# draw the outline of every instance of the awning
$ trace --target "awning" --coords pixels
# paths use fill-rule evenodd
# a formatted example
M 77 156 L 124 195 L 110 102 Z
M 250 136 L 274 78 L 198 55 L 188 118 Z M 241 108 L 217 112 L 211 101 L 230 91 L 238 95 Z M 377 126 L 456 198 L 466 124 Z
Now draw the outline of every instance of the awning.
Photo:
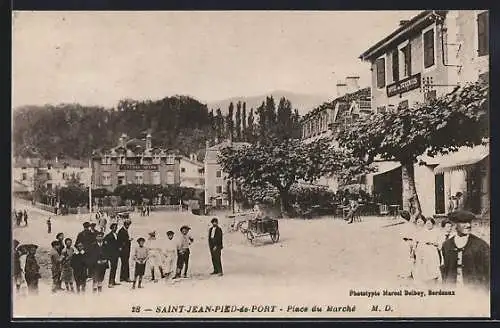
M 402 165 L 398 162 L 383 161 L 381 162 L 377 162 L 373 164 L 379 169 L 377 171 L 373 173 L 373 177 L 374 176 L 386 173 L 399 168 Z
M 439 174 L 450 171 L 466 169 L 466 168 L 479 162 L 489 156 L 489 148 L 481 146 L 481 147 L 470 148 L 466 149 L 462 149 L 456 152 L 449 154 L 445 157 L 444 155 L 439 161 L 439 165 L 435 168 L 434 173 Z

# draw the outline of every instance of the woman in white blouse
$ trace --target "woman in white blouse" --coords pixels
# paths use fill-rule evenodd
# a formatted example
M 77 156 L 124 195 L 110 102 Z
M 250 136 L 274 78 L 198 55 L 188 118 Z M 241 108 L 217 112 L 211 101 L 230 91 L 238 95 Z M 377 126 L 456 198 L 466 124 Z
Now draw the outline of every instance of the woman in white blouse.
M 434 284 L 439 281 L 441 275 L 440 271 L 439 242 L 439 232 L 435 228 L 435 220 L 431 218 L 427 220 L 422 216 L 417 219 L 417 224 L 420 228 L 415 235 L 415 262 L 414 279 L 420 282 L 430 284 Z

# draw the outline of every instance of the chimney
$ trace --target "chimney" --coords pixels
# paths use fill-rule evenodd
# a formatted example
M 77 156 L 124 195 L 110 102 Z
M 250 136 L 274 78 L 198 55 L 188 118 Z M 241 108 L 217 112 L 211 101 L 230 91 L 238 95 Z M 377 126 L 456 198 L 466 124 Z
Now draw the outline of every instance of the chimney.
M 148 150 L 152 149 L 152 137 L 151 133 L 148 133 L 146 137 L 146 150 Z
M 348 76 L 347 78 L 346 76 L 347 93 L 352 93 L 357 91 L 360 89 L 359 84 L 359 76 Z
M 339 81 L 338 81 L 336 85 L 337 89 L 337 97 L 340 97 L 345 95 L 347 90 L 347 86 L 346 83 Z
M 400 20 L 399 23 L 400 28 L 401 27 L 405 25 L 410 21 L 407 20 Z

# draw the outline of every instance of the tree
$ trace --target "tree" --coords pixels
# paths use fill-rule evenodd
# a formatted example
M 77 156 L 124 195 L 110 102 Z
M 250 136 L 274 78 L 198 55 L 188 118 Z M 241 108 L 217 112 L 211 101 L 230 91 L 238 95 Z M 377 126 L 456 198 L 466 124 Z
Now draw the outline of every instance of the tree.
M 261 102 L 263 103 L 258 107 L 257 106 L 256 112 L 258 116 L 258 120 L 259 130 L 258 134 L 259 140 L 265 140 L 266 136 L 266 132 L 269 132 L 268 125 L 268 121 L 266 111 L 265 102 Z
M 242 129 L 241 133 L 242 141 L 247 141 L 247 121 L 246 106 L 246 102 L 243 102 L 242 108 L 241 119 L 242 125 Z
M 215 116 L 216 124 L 216 136 L 219 140 L 223 138 L 224 132 L 224 118 L 221 112 L 221 110 L 219 107 L 216 111 L 216 118 Z
M 444 154 L 456 151 L 463 146 L 471 147 L 486 143 L 489 135 L 488 122 L 489 103 L 488 98 L 488 84 L 477 82 L 455 88 L 452 92 L 426 104 L 418 104 L 413 108 L 402 108 L 395 112 L 380 114 L 374 114 L 348 126 L 339 133 L 338 139 L 341 146 L 352 150 L 355 155 L 361 158 L 366 157 L 370 163 L 377 155 L 385 160 L 400 162 L 402 167 L 402 177 L 404 185 L 408 187 L 409 198 L 403 200 L 405 208 L 412 204 L 416 210 L 417 214 L 421 213 L 420 201 L 415 187 L 414 166 L 417 161 L 417 157 L 424 154 L 433 157 L 438 154 Z
M 241 105 L 242 107 L 241 101 L 238 101 L 236 108 L 235 123 L 235 135 L 236 141 L 240 141 L 241 139 Z
M 251 143 L 255 141 L 255 124 L 254 119 L 253 108 L 251 108 L 248 116 L 248 120 L 246 132 L 246 141 Z
M 289 191 L 292 185 L 300 181 L 312 182 L 324 175 L 342 170 L 346 154 L 342 151 L 334 149 L 328 140 L 322 139 L 312 143 L 306 144 L 296 139 L 280 140 L 276 138 L 271 138 L 266 142 L 262 142 L 248 146 L 238 148 L 232 147 L 227 147 L 221 150 L 219 160 L 224 172 L 228 173 L 229 177 L 246 188 L 266 189 L 270 186 L 274 187 L 279 195 L 281 215 L 285 215 L 289 208 Z
M 277 110 L 277 126 L 276 131 L 278 138 L 287 139 L 293 137 L 292 107 L 290 101 L 283 97 L 282 97 L 279 102 Z
M 234 127 L 233 118 L 234 106 L 232 102 L 231 102 L 228 109 L 228 113 L 226 117 L 226 136 L 230 139 L 232 140 L 233 139 Z

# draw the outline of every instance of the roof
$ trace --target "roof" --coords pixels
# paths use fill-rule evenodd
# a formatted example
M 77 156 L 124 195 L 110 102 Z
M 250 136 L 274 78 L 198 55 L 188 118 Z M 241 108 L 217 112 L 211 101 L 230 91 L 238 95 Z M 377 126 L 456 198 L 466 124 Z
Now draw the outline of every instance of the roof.
M 310 118 L 314 116 L 320 112 L 327 109 L 334 109 L 337 103 L 349 103 L 354 100 L 369 101 L 371 100 L 371 87 L 367 87 L 358 90 L 354 92 L 346 94 L 340 97 L 336 98 L 330 102 L 326 102 L 319 106 L 315 108 L 302 117 L 302 122 L 306 121 Z
M 207 149 L 210 150 L 219 150 L 223 148 L 230 147 L 238 148 L 246 146 L 250 146 L 252 144 L 245 142 L 234 142 L 224 141 L 220 143 L 212 146 Z
M 28 168 L 36 168 L 40 166 L 40 161 L 42 161 L 38 158 L 14 158 L 14 164 L 13 162 L 14 167 L 19 168 L 23 167 Z
M 12 192 L 16 193 L 29 192 L 29 188 L 25 185 L 21 183 L 18 181 L 14 180 L 13 184 L 12 185 Z
M 385 49 L 389 47 L 394 43 L 403 38 L 406 38 L 409 33 L 416 30 L 420 30 L 433 23 L 435 18 L 437 14 L 443 17 L 447 11 L 443 11 L 425 10 L 420 13 L 401 26 L 393 32 L 378 42 L 360 55 L 359 58 L 362 60 L 369 60 L 377 55 Z
M 189 158 L 185 156 L 181 156 L 180 159 L 182 160 L 198 166 L 202 167 L 205 165 L 201 162 L 192 160 Z

